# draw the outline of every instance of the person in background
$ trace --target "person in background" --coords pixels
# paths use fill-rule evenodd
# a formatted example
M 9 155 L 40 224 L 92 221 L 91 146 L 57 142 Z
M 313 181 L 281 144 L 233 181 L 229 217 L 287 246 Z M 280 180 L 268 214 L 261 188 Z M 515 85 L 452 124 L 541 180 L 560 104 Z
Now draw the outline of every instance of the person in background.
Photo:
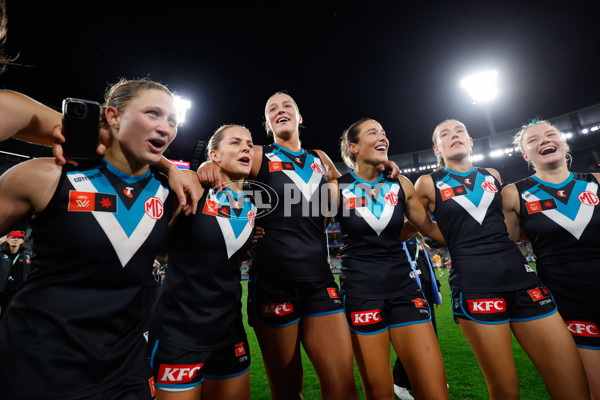
M 440 277 L 443 276 L 442 265 L 442 259 L 439 253 L 436 252 L 433 256 L 433 260 L 434 264 L 438 271 Z
M 535 174 L 508 186 L 502 191 L 506 223 L 512 240 L 518 240 L 522 229 L 530 241 L 537 259 L 536 264 L 538 275 L 551 291 L 558 308 L 576 344 L 584 366 L 593 400 L 600 399 L 600 309 L 597 304 L 596 291 L 600 283 L 600 205 L 598 187 L 600 180 L 600 173 L 574 173 L 569 170 L 570 151 L 563 134 L 558 128 L 543 120 L 534 120 L 515 135 L 515 144 L 521 151 L 524 159 L 535 168 Z
M 158 162 L 178 131 L 174 95 L 162 84 L 144 79 L 140 80 L 122 80 L 107 90 L 102 123 L 114 139 L 103 157 L 86 162 L 77 167 L 70 165 L 58 166 L 53 159 L 38 158 L 16 165 L 0 177 L 0 231 L 6 232 L 26 218 L 31 218 L 34 256 L 32 260 L 33 269 L 0 322 L 0 398 L 41 399 L 125 398 L 152 399 L 154 390 L 151 372 L 145 354 L 146 342 L 143 337 L 147 311 L 147 280 L 151 275 L 153 261 L 165 238 L 174 203 L 164 177 L 150 166 Z
M 449 279 L 454 317 L 471 348 L 483 373 L 491 399 L 519 399 L 518 379 L 513 357 L 511 332 L 536 366 L 552 399 L 588 399 L 589 392 L 583 367 L 574 343 L 556 307 L 550 292 L 526 261 L 517 246 L 509 238 L 504 219 L 499 174 L 496 170 L 473 167 L 470 157 L 472 141 L 464 124 L 456 120 L 445 120 L 434 129 L 433 148 L 440 163 L 440 169 L 431 174 L 423 175 L 416 182 L 416 190 L 425 208 L 433 214 L 447 242 L 452 260 L 452 267 Z
M 6 242 L 1 245 L 0 250 L 1 254 L 0 265 L 0 319 L 4 315 L 7 308 L 15 294 L 19 291 L 30 272 L 31 268 L 31 254 L 23 247 L 25 231 L 12 231 L 6 237 Z
M 448 399 L 444 365 L 431 320 L 430 307 L 420 287 L 421 282 L 415 267 L 410 260 L 414 255 L 405 250 L 401 240 L 405 218 L 417 229 L 441 243 L 446 242 L 439 229 L 422 206 L 411 182 L 401 174 L 397 179 L 386 178 L 376 167 L 386 162 L 389 143 L 386 133 L 380 123 L 373 119 L 363 118 L 345 130 L 340 141 L 342 157 L 352 171 L 333 181 L 338 207 L 337 217 L 343 234 L 341 286 L 346 317 L 350 327 L 354 353 L 366 399 L 392 399 L 394 395 L 392 370 L 390 364 L 390 343 L 405 365 L 417 398 Z

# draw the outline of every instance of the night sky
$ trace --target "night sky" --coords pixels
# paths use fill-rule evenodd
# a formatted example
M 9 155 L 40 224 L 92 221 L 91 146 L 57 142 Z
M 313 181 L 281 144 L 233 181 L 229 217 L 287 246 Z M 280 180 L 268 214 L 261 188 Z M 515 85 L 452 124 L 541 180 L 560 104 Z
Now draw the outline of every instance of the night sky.
M 20 91 L 58 110 L 64 97 L 78 97 L 102 102 L 105 87 L 122 77 L 135 78 L 147 76 L 162 82 L 192 102 L 192 107 L 167 156 L 190 161 L 197 141 L 207 139 L 220 124 L 241 123 L 250 129 L 257 144 L 269 143 L 262 125 L 266 99 L 277 90 L 287 90 L 296 99 L 305 122 L 300 134 L 304 147 L 322 149 L 335 161 L 341 161 L 337 142 L 344 128 L 364 116 L 381 122 L 391 141 L 390 155 L 430 149 L 432 129 L 445 118 L 462 119 L 474 138 L 490 135 L 482 105 L 474 103 L 458 83 L 466 75 L 488 69 L 498 70 L 500 95 L 489 105 L 496 132 L 510 130 L 539 115 L 550 119 L 600 102 L 600 36 L 591 2 L 575 1 L 514 2 L 507 1 L 451 2 L 347 2 L 307 10 L 300 2 L 240 8 L 208 8 L 181 1 L 168 1 L 160 7 L 154 2 L 129 2 L 47 1 L 41 6 L 29 1 L 7 0 L 8 28 L 6 51 L 26 66 L 12 66 L 0 78 L 0 87 Z

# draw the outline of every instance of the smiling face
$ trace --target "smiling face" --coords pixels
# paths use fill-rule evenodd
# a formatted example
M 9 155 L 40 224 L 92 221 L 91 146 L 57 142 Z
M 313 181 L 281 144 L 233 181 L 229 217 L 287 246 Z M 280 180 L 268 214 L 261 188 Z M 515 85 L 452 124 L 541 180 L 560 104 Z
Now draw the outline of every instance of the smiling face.
M 465 126 L 460 121 L 454 120 L 448 120 L 437 126 L 434 132 L 433 139 L 434 144 L 433 149 L 436 155 L 442 156 L 444 160 L 461 158 L 468 156 L 473 145 L 472 139 L 469 135 Z
M 243 127 L 238 125 L 234 125 L 223 128 L 220 134 L 218 129 L 215 135 L 220 135 L 216 144 L 216 148 L 209 150 L 209 158 L 219 165 L 224 175 L 233 180 L 238 180 L 244 178 L 249 175 L 252 166 L 253 154 L 253 143 L 251 135 L 249 131 Z
M 106 114 L 116 140 L 116 143 L 107 150 L 106 156 L 110 159 L 120 160 L 125 159 L 133 172 L 144 168 L 159 161 L 163 153 L 175 137 L 177 132 L 176 110 L 173 97 L 164 91 L 156 89 L 147 89 L 142 91 L 128 102 L 126 106 L 120 110 L 110 106 Z
M 347 144 L 349 149 L 357 163 L 366 162 L 377 165 L 388 161 L 387 153 L 389 146 L 389 141 L 383 128 L 376 120 L 367 120 L 358 126 L 359 131 L 356 142 Z
M 545 123 L 537 123 L 527 127 L 522 134 L 521 139 L 521 147 L 524 159 L 528 162 L 530 162 L 538 169 L 547 165 L 554 165 L 558 163 L 566 163 L 566 157 L 569 149 L 565 139 L 559 131 L 554 127 Z
M 302 118 L 295 102 L 291 96 L 283 93 L 277 93 L 270 98 L 267 102 L 265 110 L 266 128 L 268 132 L 273 132 L 274 136 L 277 137 L 290 136 L 298 133 L 298 127 L 302 122 Z

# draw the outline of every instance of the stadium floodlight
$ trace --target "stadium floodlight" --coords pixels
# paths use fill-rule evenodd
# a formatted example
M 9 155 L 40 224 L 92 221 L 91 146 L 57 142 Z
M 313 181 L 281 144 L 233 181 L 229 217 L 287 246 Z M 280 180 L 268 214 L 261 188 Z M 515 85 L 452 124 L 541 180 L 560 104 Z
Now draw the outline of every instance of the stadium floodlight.
M 568 132 L 564 134 L 564 138 L 567 139 L 571 139 L 573 135 L 571 134 L 573 133 Z
M 180 96 L 175 96 L 175 105 L 177 113 L 177 117 L 178 125 L 183 125 L 187 112 L 191 107 L 191 102 L 188 100 Z
M 475 103 L 487 102 L 493 99 L 496 95 L 498 91 L 496 84 L 497 73 L 496 69 L 472 75 L 462 79 L 460 83 L 461 87 L 465 89 L 472 98 Z

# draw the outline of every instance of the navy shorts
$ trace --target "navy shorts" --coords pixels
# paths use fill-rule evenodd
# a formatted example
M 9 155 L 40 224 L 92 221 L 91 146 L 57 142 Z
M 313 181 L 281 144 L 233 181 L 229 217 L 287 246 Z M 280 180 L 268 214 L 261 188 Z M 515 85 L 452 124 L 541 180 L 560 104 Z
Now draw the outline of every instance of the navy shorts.
M 346 295 L 344 297 L 344 308 L 346 317 L 351 331 L 363 335 L 371 335 L 386 331 L 390 328 L 422 323 L 431 321 L 431 318 L 429 306 L 421 290 L 417 290 L 412 294 L 408 294 L 389 299 L 363 299 Z
M 200 351 L 194 351 L 180 348 L 151 337 L 149 342 L 150 364 L 154 375 L 156 388 L 168 391 L 183 391 L 192 389 L 200 385 L 205 379 L 227 379 L 242 375 L 250 368 L 250 354 L 247 340 L 224 346 L 216 350 Z
M 565 297 L 557 293 L 553 293 L 558 309 L 575 341 L 576 345 L 581 348 L 585 348 L 595 350 L 600 350 L 600 307 L 594 304 L 582 304 L 582 302 Z
M 320 281 L 298 282 L 265 277 L 257 275 L 252 276 L 249 282 L 248 309 L 249 324 L 254 327 L 256 323 L 272 327 L 284 327 L 299 322 L 301 318 L 318 316 L 343 312 L 343 305 L 339 293 L 339 289 L 334 279 L 329 279 Z
M 478 292 L 451 290 L 452 304 L 455 323 L 457 318 L 468 319 L 485 324 L 497 324 L 533 320 L 548 316 L 556 312 L 556 305 L 550 292 L 542 283 L 525 289 L 500 292 Z

